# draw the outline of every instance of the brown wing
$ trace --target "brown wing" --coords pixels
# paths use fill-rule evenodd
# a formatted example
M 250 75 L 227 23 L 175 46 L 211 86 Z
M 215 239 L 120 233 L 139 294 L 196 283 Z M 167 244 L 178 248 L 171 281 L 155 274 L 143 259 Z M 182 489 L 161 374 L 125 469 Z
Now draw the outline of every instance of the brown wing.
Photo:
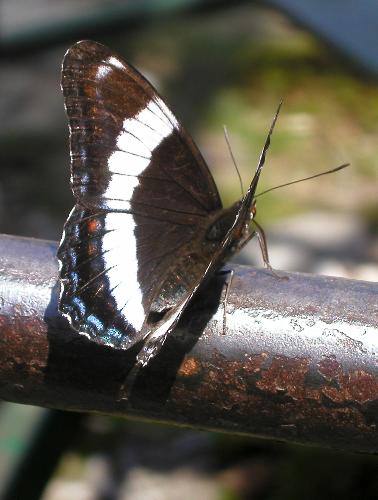
M 168 330 L 181 312 L 182 294 L 178 297 L 173 289 L 167 301 L 171 310 L 158 325 L 146 324 L 152 301 L 158 296 L 168 273 L 172 273 L 179 265 L 181 249 L 186 250 L 213 212 L 222 208 L 215 184 L 207 167 L 197 148 L 152 86 L 135 70 L 102 45 L 89 41 L 82 41 L 68 50 L 63 63 L 62 86 L 70 128 L 71 180 L 76 204 L 67 221 L 58 254 L 62 287 L 60 309 L 68 318 L 75 329 L 101 343 L 127 348 L 157 329 Z M 200 267 L 186 286 L 185 299 L 196 286 L 202 272 Z

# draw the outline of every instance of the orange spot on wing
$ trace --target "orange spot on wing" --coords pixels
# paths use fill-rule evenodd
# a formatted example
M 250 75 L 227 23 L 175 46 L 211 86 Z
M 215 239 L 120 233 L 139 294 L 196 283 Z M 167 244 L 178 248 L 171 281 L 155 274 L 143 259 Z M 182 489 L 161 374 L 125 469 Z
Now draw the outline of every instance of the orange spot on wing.
M 91 234 L 97 232 L 99 228 L 99 224 L 98 220 L 94 219 L 93 220 L 89 220 L 87 223 L 87 230 L 89 234 Z

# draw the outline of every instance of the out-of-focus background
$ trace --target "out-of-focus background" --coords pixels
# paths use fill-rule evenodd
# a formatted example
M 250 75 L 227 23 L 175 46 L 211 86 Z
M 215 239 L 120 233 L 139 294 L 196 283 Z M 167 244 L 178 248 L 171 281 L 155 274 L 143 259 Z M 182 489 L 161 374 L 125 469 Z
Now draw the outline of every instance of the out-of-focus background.
M 61 61 L 66 49 L 78 39 L 91 38 L 108 45 L 140 70 L 156 86 L 194 138 L 211 169 L 226 206 L 240 197 L 239 183 L 224 140 L 222 126 L 226 123 L 245 187 L 249 183 L 278 101 L 285 100 L 261 181 L 261 190 L 349 162 L 352 166 L 340 172 L 270 193 L 258 200 L 258 220 L 266 229 L 272 265 L 278 269 L 320 273 L 373 281 L 378 280 L 378 50 L 378 7 L 374 1 L 273 0 L 268 2 L 175 0 L 170 1 L 40 0 L 3 0 L 1 5 L 0 62 L 0 232 L 59 240 L 63 224 L 73 202 L 69 187 L 68 133 L 59 84 Z M 315 499 L 378 499 L 378 460 L 374 458 L 271 443 L 258 440 L 156 426 L 98 416 L 73 415 L 38 408 L 0 403 L 0 498 L 57 500 L 74 499 L 164 500 Z M 238 258 L 240 262 L 261 265 L 258 247 L 253 241 Z

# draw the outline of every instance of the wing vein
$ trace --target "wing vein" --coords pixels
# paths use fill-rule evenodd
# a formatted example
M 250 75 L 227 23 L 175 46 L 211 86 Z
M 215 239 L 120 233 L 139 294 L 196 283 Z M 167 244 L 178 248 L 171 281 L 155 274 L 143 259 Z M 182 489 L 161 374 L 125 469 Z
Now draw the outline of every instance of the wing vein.
M 112 269 L 118 266 L 116 265 L 115 265 L 101 271 L 101 272 L 96 275 L 89 280 L 76 290 L 75 289 L 75 294 L 79 294 L 80 293 L 86 289 L 96 280 Z

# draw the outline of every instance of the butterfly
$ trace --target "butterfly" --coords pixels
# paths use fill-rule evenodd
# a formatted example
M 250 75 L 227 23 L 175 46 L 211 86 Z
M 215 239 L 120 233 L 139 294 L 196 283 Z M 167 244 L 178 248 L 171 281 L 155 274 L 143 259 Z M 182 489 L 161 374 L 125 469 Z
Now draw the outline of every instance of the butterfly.
M 75 204 L 65 224 L 58 252 L 61 289 L 58 309 L 69 321 L 73 329 L 98 343 L 120 349 L 128 349 L 143 341 L 143 346 L 137 356 L 137 365 L 145 366 L 158 352 L 200 286 L 256 233 L 249 226 L 255 215 L 255 192 L 278 111 L 270 128 L 255 174 L 245 195 L 229 208 L 223 208 L 214 180 L 201 154 L 191 138 L 150 83 L 135 69 L 104 46 L 93 41 L 79 41 L 65 53 L 62 71 L 62 88 L 70 133 L 71 183 Z

